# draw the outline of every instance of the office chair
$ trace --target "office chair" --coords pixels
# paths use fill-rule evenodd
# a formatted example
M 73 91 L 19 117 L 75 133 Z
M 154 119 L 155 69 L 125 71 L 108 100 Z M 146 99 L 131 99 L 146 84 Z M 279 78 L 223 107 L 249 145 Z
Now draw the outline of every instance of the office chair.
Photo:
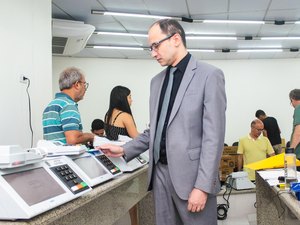
M 235 142 L 231 145 L 234 146 L 238 146 L 238 143 L 240 142 Z

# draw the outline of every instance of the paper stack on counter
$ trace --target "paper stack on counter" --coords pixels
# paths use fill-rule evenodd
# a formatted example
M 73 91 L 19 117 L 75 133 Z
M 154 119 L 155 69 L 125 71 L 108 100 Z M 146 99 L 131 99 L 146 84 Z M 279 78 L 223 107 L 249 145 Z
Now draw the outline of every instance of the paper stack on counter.
M 87 151 L 87 147 L 84 145 L 64 145 L 59 142 L 55 142 L 44 140 L 39 140 L 37 144 L 37 147 L 44 150 L 47 154 L 49 156 L 69 155 L 78 155 L 83 153 Z
M 122 141 L 116 140 L 118 141 L 112 141 L 108 139 L 105 137 L 103 137 L 95 136 L 93 144 L 94 147 L 100 146 L 104 144 L 108 144 L 119 145 L 119 146 L 123 145 L 128 141 Z

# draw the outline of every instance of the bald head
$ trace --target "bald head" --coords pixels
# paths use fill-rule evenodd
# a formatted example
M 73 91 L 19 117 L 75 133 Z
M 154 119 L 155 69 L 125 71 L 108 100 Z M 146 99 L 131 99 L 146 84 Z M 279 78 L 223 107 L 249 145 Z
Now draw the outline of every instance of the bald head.
M 252 121 L 251 124 L 251 130 L 250 135 L 253 136 L 251 137 L 255 139 L 259 137 L 263 131 L 264 129 L 264 125 L 262 121 L 258 119 L 256 119 Z
M 251 122 L 251 127 L 256 125 L 260 125 L 264 126 L 262 121 L 258 119 L 256 119 Z

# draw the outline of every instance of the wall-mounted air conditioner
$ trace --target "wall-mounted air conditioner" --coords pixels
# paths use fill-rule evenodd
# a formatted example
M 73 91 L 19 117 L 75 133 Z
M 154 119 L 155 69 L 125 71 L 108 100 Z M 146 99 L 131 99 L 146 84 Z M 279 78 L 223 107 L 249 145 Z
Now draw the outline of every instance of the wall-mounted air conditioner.
M 81 51 L 85 47 L 88 40 L 94 31 L 95 27 L 80 21 L 76 21 L 56 19 L 52 19 L 52 53 L 55 55 L 72 55 L 77 53 Z

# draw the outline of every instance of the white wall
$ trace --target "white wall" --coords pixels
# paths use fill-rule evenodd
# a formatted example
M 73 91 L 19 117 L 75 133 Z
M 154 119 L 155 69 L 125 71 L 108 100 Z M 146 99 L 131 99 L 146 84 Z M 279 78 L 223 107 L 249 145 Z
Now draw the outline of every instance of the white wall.
M 254 114 L 257 109 L 263 109 L 267 115 L 273 116 L 277 119 L 282 132 L 282 137 L 289 139 L 291 133 L 293 109 L 290 105 L 288 95 L 290 90 L 296 88 L 300 88 L 300 59 L 278 59 L 274 60 L 226 60 L 206 61 L 209 63 L 217 66 L 224 71 L 226 81 L 227 103 L 227 121 L 225 142 L 230 145 L 241 137 L 247 134 L 250 130 L 250 122 L 255 118 Z M 86 74 L 86 80 L 91 83 L 84 100 L 79 103 L 79 109 L 82 115 L 83 124 L 85 132 L 89 130 L 91 121 L 95 118 L 103 118 L 108 108 L 109 96 L 111 89 L 116 85 L 124 85 L 132 90 L 133 104 L 132 109 L 139 131 L 142 131 L 145 127 L 149 117 L 148 109 L 149 87 L 151 78 L 162 69 L 156 61 L 152 60 L 107 59 L 89 59 L 53 57 L 53 86 L 54 92 L 58 91 L 58 75 L 66 66 L 75 66 L 81 68 Z
M 22 73 L 31 80 L 29 91 L 31 98 L 32 118 L 32 122 L 34 133 L 34 146 L 38 139 L 42 138 L 41 116 L 45 105 L 52 97 L 52 77 L 51 36 L 51 0 L 4 0 L 0 2 L 0 66 L 1 70 L 0 77 L 1 84 L 0 93 L 1 108 L 0 115 L 0 145 L 5 145 L 18 144 L 24 147 L 30 147 L 31 136 L 29 126 L 28 100 L 27 99 L 26 89 L 27 85 L 19 83 L 19 78 Z
M 263 109 L 267 115 L 272 116 L 276 118 L 280 127 L 282 133 L 282 137 L 286 139 L 286 141 L 290 139 L 292 129 L 293 113 L 294 108 L 290 105 L 289 92 L 295 88 L 300 88 L 300 59 L 278 59 L 274 60 L 249 60 L 215 61 L 208 62 L 215 65 L 223 70 L 225 74 L 227 98 L 228 102 L 227 109 L 227 117 L 226 136 L 225 140 L 230 144 L 243 134 L 250 132 L 250 121 L 255 118 L 255 113 L 257 109 Z
M 155 74 L 162 69 L 155 61 L 149 60 L 132 60 L 110 59 L 84 59 L 60 57 L 53 57 L 53 88 L 54 92 L 59 92 L 58 81 L 59 73 L 66 67 L 71 66 L 75 66 L 83 70 L 86 75 L 86 79 L 89 83 L 89 87 L 83 100 L 79 102 L 79 110 L 80 112 L 84 130 L 89 131 L 92 120 L 96 118 L 104 119 L 104 116 L 108 109 L 110 92 L 115 85 L 122 85 L 128 87 L 131 91 L 133 100 L 132 109 L 133 115 L 140 132 L 144 130 L 148 121 L 149 116 L 148 109 L 148 101 L 150 81 L 154 74 Z

